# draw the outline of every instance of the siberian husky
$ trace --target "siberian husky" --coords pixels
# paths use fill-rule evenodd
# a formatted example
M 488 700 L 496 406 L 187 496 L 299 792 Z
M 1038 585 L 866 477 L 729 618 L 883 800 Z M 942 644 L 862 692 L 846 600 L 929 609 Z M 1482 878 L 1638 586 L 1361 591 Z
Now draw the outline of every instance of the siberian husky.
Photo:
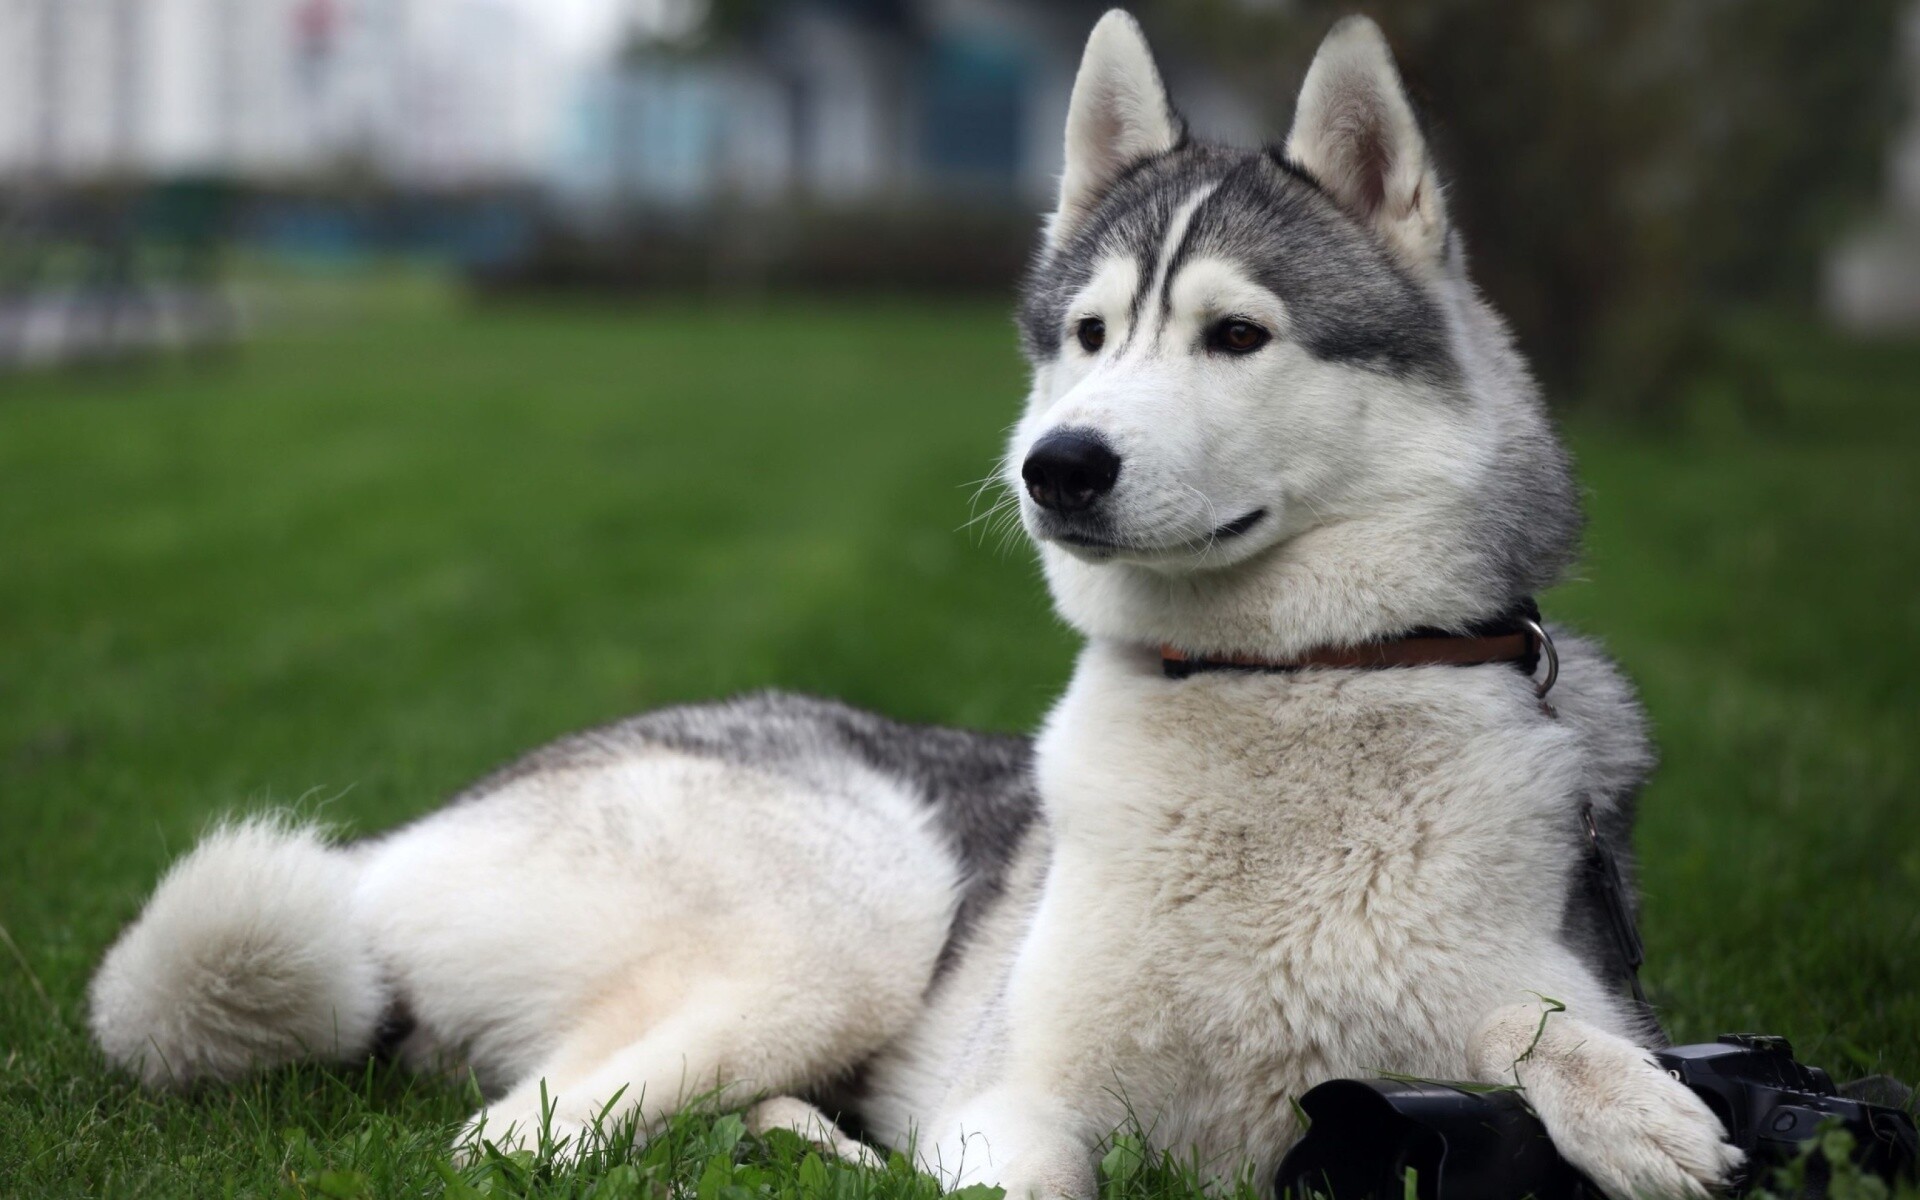
M 527 1140 L 546 1117 L 570 1146 L 596 1118 L 630 1118 L 643 1136 L 696 1094 L 737 1097 L 755 1129 L 789 1126 L 846 1155 L 870 1155 L 828 1117 L 846 1115 L 875 1143 L 914 1150 L 947 1184 L 999 1183 L 1017 1198 L 1092 1198 L 1099 1142 L 1129 1120 L 1222 1180 L 1248 1170 L 1264 1182 L 1300 1130 L 1293 1101 L 1320 1080 L 1382 1072 L 1521 1085 L 1564 1155 L 1613 1196 L 1703 1194 L 1738 1164 L 1710 1110 L 1648 1059 L 1658 1028 L 1629 996 L 1586 858 L 1593 830 L 1622 846 L 1651 757 L 1636 697 L 1594 645 L 1558 634 L 1558 681 L 1543 701 L 1528 600 L 1569 563 L 1580 524 L 1570 468 L 1504 326 L 1472 286 L 1442 187 L 1380 31 L 1360 17 L 1337 24 L 1310 65 L 1286 141 L 1249 152 L 1196 140 L 1174 110 L 1137 24 L 1116 10 L 1093 29 L 1070 101 L 1061 192 L 1032 267 L 1019 320 L 1033 382 L 1005 467 L 1060 612 L 1086 639 L 1073 679 L 1035 741 L 904 725 L 825 701 L 772 694 L 639 716 L 539 749 L 402 830 L 345 845 L 285 819 L 257 818 L 218 829 L 171 870 L 91 984 L 91 1029 L 108 1059 L 156 1088 L 223 1080 L 300 1057 L 355 1060 L 383 1047 L 421 1069 L 470 1069 L 495 1099 L 473 1121 L 495 1143 Z M 1415 643 L 1483 649 L 1521 629 L 1525 655 L 1400 653 Z

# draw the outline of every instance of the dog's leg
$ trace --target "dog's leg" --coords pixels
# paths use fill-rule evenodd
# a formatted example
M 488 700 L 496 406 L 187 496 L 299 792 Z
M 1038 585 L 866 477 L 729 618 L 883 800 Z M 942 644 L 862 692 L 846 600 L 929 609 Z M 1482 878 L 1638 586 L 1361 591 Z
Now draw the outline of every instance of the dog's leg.
M 1468 1061 L 1480 1082 L 1519 1085 L 1563 1156 L 1615 1199 L 1702 1197 L 1726 1181 L 1742 1159 L 1741 1151 L 1726 1143 L 1723 1126 L 1700 1098 L 1657 1066 L 1645 1048 L 1534 1001 L 1500 1008 L 1483 1021 L 1470 1040 Z
M 746 1111 L 744 1119 L 748 1132 L 760 1137 L 772 1129 L 783 1129 L 797 1134 L 820 1152 L 860 1166 L 877 1169 L 885 1166 L 885 1160 L 872 1148 L 841 1130 L 827 1114 L 813 1104 L 793 1096 L 780 1096 L 763 1100 Z
M 1039 1136 L 1033 1137 L 1025 1150 L 999 1178 L 1007 1200 L 1094 1200 L 1098 1188 L 1091 1150 L 1086 1143 L 1061 1131 L 1039 1131 Z
M 557 1157 L 577 1158 L 586 1148 L 596 1124 L 609 1134 L 621 1120 L 639 1112 L 636 1133 L 643 1141 L 690 1101 L 711 1095 L 723 1104 L 729 1094 L 745 1098 L 753 1089 L 723 1088 L 723 1049 L 714 1041 L 719 1029 L 702 1027 L 693 1014 L 682 1014 L 661 1022 L 636 1040 L 608 1051 L 610 1029 L 587 1027 L 575 1031 L 556 1054 L 470 1121 L 458 1142 L 472 1151 L 482 1138 L 506 1151 L 535 1148 L 545 1127 Z
M 832 1003 L 833 997 L 781 989 L 739 987 L 720 982 L 693 989 L 674 1007 L 651 1020 L 637 1019 L 637 1006 L 613 996 L 576 1025 L 546 1063 L 471 1120 L 458 1143 L 471 1154 L 482 1137 L 503 1149 L 534 1148 L 545 1122 L 557 1155 L 576 1158 L 591 1140 L 596 1125 L 608 1131 L 623 1119 L 637 1119 L 636 1135 L 645 1140 L 677 1112 L 696 1101 L 736 1106 L 761 1096 L 783 1096 L 844 1069 L 866 1050 L 870 1031 L 859 1028 L 858 1010 Z
M 950 1191 L 976 1183 L 1003 1187 L 1007 1200 L 1092 1200 L 1098 1190 L 1093 1161 L 1094 1138 L 1080 1133 L 1090 1123 L 1073 1105 L 1043 1096 L 1039 1090 L 1010 1081 L 973 1098 L 948 1124 L 947 1131 L 922 1158 Z M 1081 1109 L 1098 1109 L 1104 1106 L 1092 1100 Z

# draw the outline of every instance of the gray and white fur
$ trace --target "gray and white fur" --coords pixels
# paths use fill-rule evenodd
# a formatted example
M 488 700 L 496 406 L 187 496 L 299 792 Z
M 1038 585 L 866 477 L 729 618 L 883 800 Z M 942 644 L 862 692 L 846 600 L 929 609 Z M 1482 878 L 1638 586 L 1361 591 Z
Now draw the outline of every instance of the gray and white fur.
M 1379 30 L 1357 17 L 1334 27 L 1309 70 L 1286 142 L 1248 151 L 1196 141 L 1172 107 L 1138 26 L 1116 11 L 1094 28 L 1071 100 L 1061 194 L 1032 267 L 1019 319 L 1033 384 L 1005 466 L 1059 611 L 1087 640 L 1072 680 L 1035 742 L 895 723 L 828 702 L 771 694 L 641 716 L 539 750 L 411 826 L 351 845 L 273 816 L 224 826 L 178 863 L 106 958 L 92 986 L 92 1030 L 109 1059 L 157 1088 L 215 1081 L 298 1058 L 360 1059 L 384 1037 L 421 1070 L 471 1069 L 495 1098 L 473 1121 L 493 1141 L 527 1140 L 549 1094 L 556 1134 L 574 1138 L 608 1106 L 649 1128 L 713 1089 L 843 1154 L 867 1156 L 822 1110 L 848 1114 L 875 1142 L 914 1150 L 948 1185 L 997 1182 L 1016 1198 L 1092 1198 L 1099 1143 L 1129 1119 L 1218 1178 L 1270 1173 L 1299 1131 L 1293 1101 L 1320 1080 L 1385 1071 L 1521 1085 L 1563 1152 L 1613 1197 L 1704 1194 L 1738 1164 L 1710 1111 L 1648 1059 L 1657 1031 L 1622 991 L 1584 870 L 1583 806 L 1623 845 L 1651 755 L 1633 692 L 1593 644 L 1562 632 L 1554 716 L 1511 665 L 1164 676 L 1158 648 L 1271 657 L 1491 619 L 1555 580 L 1574 554 L 1580 521 L 1570 468 L 1506 329 L 1471 285 L 1440 181 Z

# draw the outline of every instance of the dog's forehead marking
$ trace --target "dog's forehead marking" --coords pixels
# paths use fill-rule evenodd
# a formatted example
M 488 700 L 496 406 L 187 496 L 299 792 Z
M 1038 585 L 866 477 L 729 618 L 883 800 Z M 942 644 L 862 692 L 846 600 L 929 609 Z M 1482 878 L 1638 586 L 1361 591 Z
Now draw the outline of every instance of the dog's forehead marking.
M 1070 306 L 1087 293 L 1090 280 L 1114 257 L 1134 259 L 1141 282 L 1130 320 L 1117 303 L 1097 314 L 1109 322 L 1109 344 L 1137 350 L 1150 303 L 1166 312 L 1168 282 L 1182 276 L 1186 258 L 1214 257 L 1229 260 L 1276 298 L 1287 314 L 1288 336 L 1316 359 L 1449 387 L 1459 379 L 1447 326 L 1432 298 L 1330 200 L 1317 184 L 1272 152 L 1248 153 L 1206 143 L 1196 143 L 1143 165 L 1117 184 L 1082 230 L 1064 244 L 1048 246 L 1029 269 L 1019 322 L 1026 351 L 1035 363 L 1057 357 L 1071 338 Z M 1196 208 L 1187 208 L 1197 192 L 1205 197 Z
M 1231 313 L 1264 320 L 1283 330 L 1288 323 L 1288 305 L 1242 262 L 1211 254 L 1190 257 L 1182 250 L 1169 257 L 1163 245 L 1154 276 L 1142 277 L 1139 259 L 1130 254 L 1115 253 L 1103 260 L 1068 309 L 1069 329 L 1084 317 L 1107 316 L 1110 334 L 1123 349 L 1133 346 L 1137 311 L 1145 306 L 1141 299 L 1158 291 L 1163 298 L 1149 347 L 1155 353 L 1176 323 L 1197 315 L 1203 320 Z M 1118 316 L 1123 306 L 1129 307 L 1127 317 Z
M 1112 243 L 1094 263 L 1085 284 L 1075 293 L 1065 313 L 1068 334 L 1082 316 L 1100 316 L 1106 320 L 1120 354 L 1134 347 L 1137 335 L 1151 322 L 1148 299 L 1168 285 L 1168 273 L 1181 265 L 1181 252 L 1191 220 L 1217 185 L 1217 180 L 1191 190 L 1172 206 L 1161 210 L 1162 219 L 1132 238 Z M 1165 325 L 1164 312 L 1144 348 L 1152 351 Z
M 1131 349 L 1139 332 L 1148 322 L 1148 298 L 1163 291 L 1168 284 L 1168 275 L 1185 240 L 1194 215 L 1219 185 L 1215 179 L 1190 192 L 1177 204 L 1162 231 L 1159 243 L 1155 249 L 1153 269 L 1131 299 L 1128 341 L 1121 353 Z M 1162 305 L 1153 324 L 1152 340 L 1141 344 L 1146 353 L 1156 352 L 1167 324 L 1167 313 Z

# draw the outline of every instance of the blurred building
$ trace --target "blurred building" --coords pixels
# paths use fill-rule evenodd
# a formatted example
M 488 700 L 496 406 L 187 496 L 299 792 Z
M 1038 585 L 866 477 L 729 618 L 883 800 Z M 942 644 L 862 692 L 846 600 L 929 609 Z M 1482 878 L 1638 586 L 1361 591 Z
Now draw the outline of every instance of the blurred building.
M 692 58 L 669 47 L 638 44 L 585 82 L 553 182 L 572 197 L 673 204 L 729 197 L 752 203 L 787 195 L 832 205 L 929 196 L 1033 204 L 1049 199 L 1060 165 L 1061 131 L 1082 41 L 1105 4 L 1022 0 L 797 0 L 770 10 L 720 52 Z M 1257 112 L 1207 74 L 1174 60 L 1164 64 L 1186 112 L 1211 135 L 1255 141 L 1260 135 Z
M 347 171 L 369 172 L 398 184 L 446 186 L 528 179 L 548 164 L 562 98 L 571 82 L 534 7 L 513 0 L 0 0 L 0 179 L 62 183 L 112 177 L 219 175 L 245 181 L 304 180 Z
M 223 249 L 236 241 L 285 260 L 341 262 L 397 253 L 456 263 L 479 288 L 1004 290 L 1022 266 L 1035 212 L 1051 203 L 1072 76 L 1102 0 L 0 0 L 0 364 L 88 358 L 159 346 L 224 340 L 242 327 L 222 293 Z M 1212 136 L 1256 140 L 1258 110 L 1177 56 L 1161 64 L 1195 125 Z
M 1080 44 L 1102 5 L 1062 0 L 802 0 L 770 5 L 722 37 L 682 37 L 706 12 L 691 0 L 0 0 L 0 183 L 215 175 L 242 183 L 296 184 L 343 176 L 418 189 L 532 184 L 577 202 L 663 204 L 800 196 L 835 205 L 914 196 L 929 191 L 1024 203 L 1045 198 L 1058 169 L 1060 129 Z M 1253 113 L 1206 76 L 1168 64 L 1184 103 L 1201 127 L 1225 136 L 1255 136 Z

